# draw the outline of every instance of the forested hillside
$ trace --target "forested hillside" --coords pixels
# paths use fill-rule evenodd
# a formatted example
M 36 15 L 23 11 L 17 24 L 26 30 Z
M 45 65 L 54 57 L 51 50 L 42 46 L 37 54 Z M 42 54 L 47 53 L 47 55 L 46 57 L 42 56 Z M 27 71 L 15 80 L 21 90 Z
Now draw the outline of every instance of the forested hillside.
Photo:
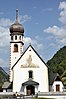
M 60 76 L 65 72 L 66 68 L 66 46 L 65 46 L 58 51 L 57 52 L 52 58 L 53 59 L 50 59 L 47 63 L 49 67 L 49 70 L 53 72 L 54 73 L 59 73 L 60 75 Z

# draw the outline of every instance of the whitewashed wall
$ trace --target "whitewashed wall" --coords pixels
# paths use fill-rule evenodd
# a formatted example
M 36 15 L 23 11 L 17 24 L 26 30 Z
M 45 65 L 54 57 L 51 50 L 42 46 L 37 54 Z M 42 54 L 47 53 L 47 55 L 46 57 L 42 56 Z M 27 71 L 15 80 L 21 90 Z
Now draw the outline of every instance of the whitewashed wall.
M 33 71 L 33 80 L 39 83 L 38 91 L 43 92 L 48 92 L 49 91 L 48 78 L 48 68 L 47 67 L 40 59 L 32 49 L 30 46 L 29 48 L 18 63 L 16 65 L 14 68 L 14 72 L 13 85 L 13 92 L 17 92 L 15 91 L 19 92 L 22 86 L 22 83 L 25 83 L 23 82 L 28 81 L 28 77 L 29 79 L 28 75 L 28 71 L 31 70 Z M 30 67 L 25 67 L 27 68 L 23 67 L 22 69 L 22 65 L 26 64 L 26 60 L 29 56 L 30 54 L 32 57 L 32 62 L 37 66 L 39 67 L 32 67 L 34 68 Z M 31 50 L 30 52 L 28 51 Z
M 54 92 L 56 92 L 56 85 L 60 85 L 60 92 L 63 92 L 63 83 L 60 81 L 54 81 L 53 86 L 52 87 Z

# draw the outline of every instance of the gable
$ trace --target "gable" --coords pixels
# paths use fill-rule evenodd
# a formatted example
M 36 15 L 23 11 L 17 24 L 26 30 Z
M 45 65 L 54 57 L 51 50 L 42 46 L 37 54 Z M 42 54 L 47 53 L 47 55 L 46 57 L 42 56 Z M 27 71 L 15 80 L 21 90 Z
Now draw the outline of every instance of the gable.
M 62 82 L 58 73 L 51 73 L 49 76 L 49 84 L 51 85 L 56 81 L 61 81 Z
M 27 68 L 25 67 L 33 67 L 38 68 L 40 65 L 40 63 L 42 67 L 43 65 L 46 66 L 47 66 L 45 62 L 43 60 L 35 50 L 30 44 L 21 56 L 13 66 L 12 68 L 12 70 L 14 66 L 21 60 L 21 65 L 22 63 L 21 67 Z
M 60 77 L 58 75 L 55 79 L 55 81 L 61 81 Z

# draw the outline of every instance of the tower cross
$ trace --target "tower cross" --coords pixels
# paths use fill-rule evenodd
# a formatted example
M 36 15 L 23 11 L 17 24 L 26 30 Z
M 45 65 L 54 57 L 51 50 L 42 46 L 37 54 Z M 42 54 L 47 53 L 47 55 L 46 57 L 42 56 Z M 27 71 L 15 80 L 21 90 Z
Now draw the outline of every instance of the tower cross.
M 18 23 L 18 9 L 16 9 L 16 23 Z

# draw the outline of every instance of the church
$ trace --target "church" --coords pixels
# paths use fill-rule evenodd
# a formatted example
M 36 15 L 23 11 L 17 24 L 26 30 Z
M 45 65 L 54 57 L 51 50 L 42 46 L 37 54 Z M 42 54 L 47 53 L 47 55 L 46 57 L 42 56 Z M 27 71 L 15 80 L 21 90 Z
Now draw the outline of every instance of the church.
M 25 51 L 23 51 L 24 44 L 23 40 L 24 34 L 24 29 L 23 25 L 19 23 L 18 18 L 18 10 L 16 10 L 16 22 L 10 26 L 10 39 L 11 37 L 10 42 L 10 80 L 9 78 L 10 82 L 9 81 L 7 85 L 7 82 L 4 82 L 4 85 L 2 86 L 3 90 L 3 92 L 9 91 L 16 92 L 24 92 L 25 95 L 37 94 L 39 92 L 45 92 L 54 91 L 52 92 L 60 91 L 62 92 L 63 91 L 63 87 L 64 87 L 62 82 L 58 74 L 56 72 L 54 75 L 50 75 L 50 76 L 49 78 L 48 71 L 48 67 L 46 63 L 44 61 L 40 56 L 36 50 L 35 50 L 31 44 L 30 43 L 28 47 L 27 47 Z M 11 86 L 13 87 L 10 87 Z

